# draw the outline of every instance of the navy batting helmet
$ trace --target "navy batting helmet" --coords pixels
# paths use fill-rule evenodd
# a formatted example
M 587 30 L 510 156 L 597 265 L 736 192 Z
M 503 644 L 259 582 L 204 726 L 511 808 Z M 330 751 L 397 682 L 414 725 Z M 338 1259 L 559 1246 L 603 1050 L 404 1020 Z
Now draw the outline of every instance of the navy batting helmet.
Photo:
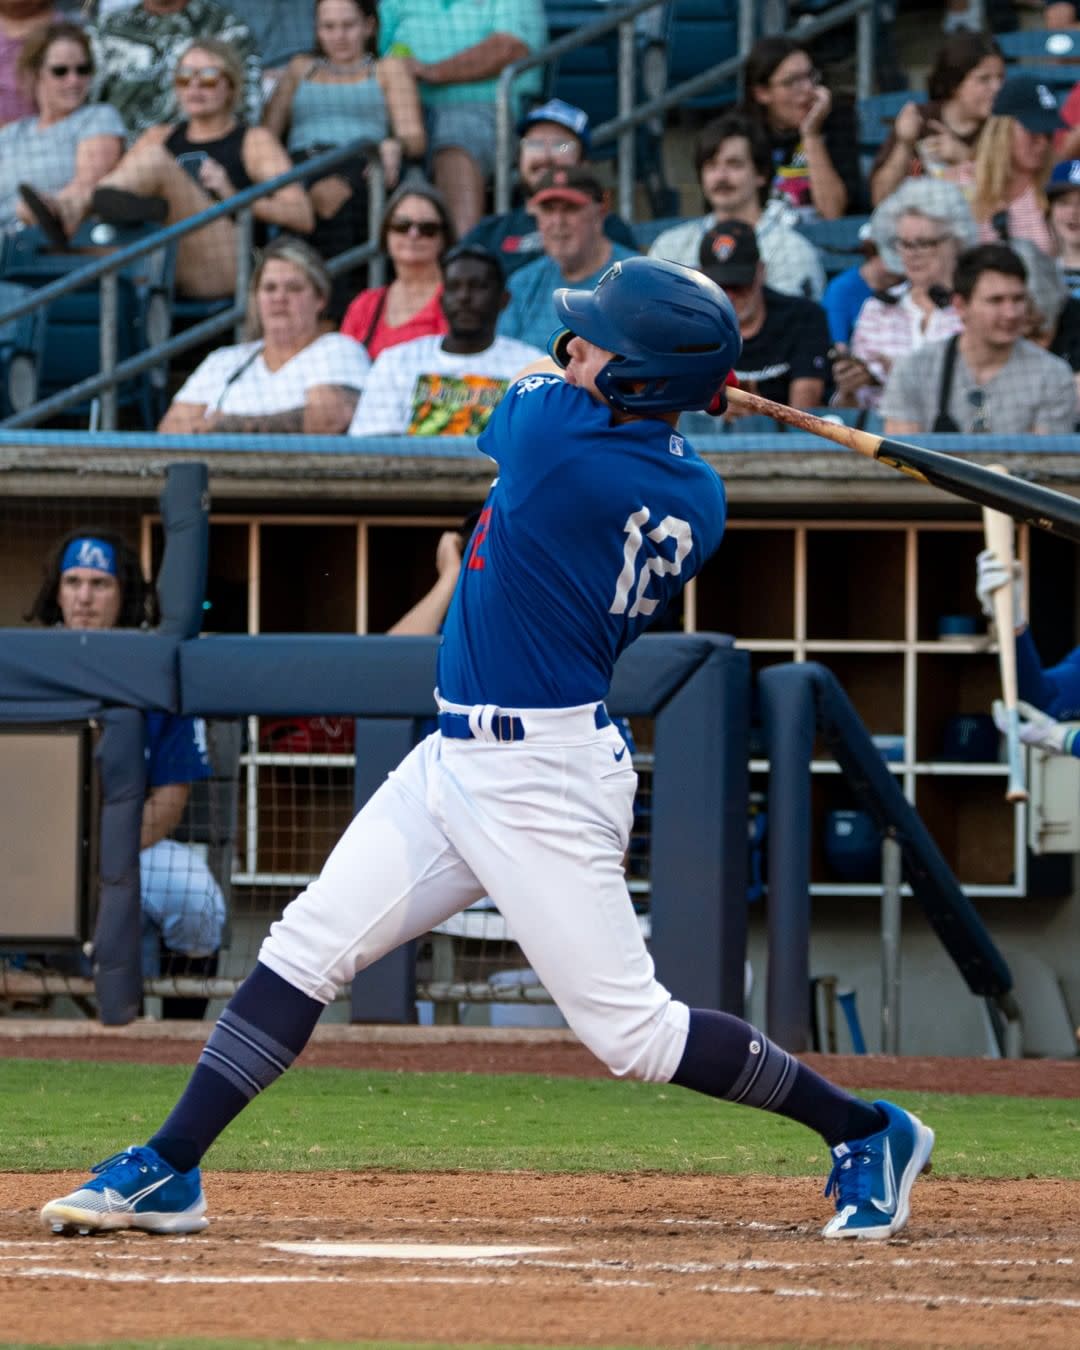
M 556 363 L 565 368 L 569 359 L 565 345 L 576 335 L 615 354 L 596 377 L 596 388 L 612 406 L 623 413 L 645 413 L 707 409 L 738 357 L 742 347 L 737 318 L 725 291 L 700 272 L 676 263 L 645 257 L 634 257 L 617 262 L 604 273 L 593 290 L 558 289 L 554 296 L 555 309 L 565 328 L 553 335 L 548 349 Z

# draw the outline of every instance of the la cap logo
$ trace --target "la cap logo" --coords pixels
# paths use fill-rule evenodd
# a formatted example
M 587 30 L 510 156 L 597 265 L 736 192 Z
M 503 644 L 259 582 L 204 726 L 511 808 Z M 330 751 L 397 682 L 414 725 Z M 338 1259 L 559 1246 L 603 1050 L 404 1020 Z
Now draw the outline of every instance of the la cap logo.
M 1046 85 L 1041 83 L 1036 86 L 1037 96 L 1042 107 L 1048 110 L 1056 110 L 1058 105 L 1055 96 Z
M 719 262 L 726 262 L 732 255 L 736 248 L 736 241 L 731 235 L 725 234 L 716 237 L 712 243 L 712 254 Z
M 103 571 L 111 571 L 111 560 L 100 545 L 89 539 L 85 539 L 80 542 L 78 550 L 76 565 Z

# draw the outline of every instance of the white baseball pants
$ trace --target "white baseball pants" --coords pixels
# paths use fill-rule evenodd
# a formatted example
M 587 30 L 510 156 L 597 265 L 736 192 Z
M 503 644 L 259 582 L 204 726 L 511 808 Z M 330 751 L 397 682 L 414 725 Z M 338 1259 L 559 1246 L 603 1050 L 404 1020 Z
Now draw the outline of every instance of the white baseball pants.
M 262 944 L 259 960 L 309 996 L 327 1003 L 352 976 L 405 941 L 419 937 L 485 894 L 494 901 L 523 952 L 576 1034 L 616 1075 L 668 1082 L 683 1057 L 690 1012 L 657 981 L 626 888 L 622 863 L 630 832 L 636 776 L 623 740 L 614 726 L 595 726 L 595 705 L 561 710 L 469 709 L 441 702 L 443 710 L 468 714 L 477 738 L 457 741 L 435 733 L 416 747 L 352 821 L 315 881 L 287 907 Z M 520 718 L 526 734 L 522 741 L 497 741 L 490 732 L 493 713 Z

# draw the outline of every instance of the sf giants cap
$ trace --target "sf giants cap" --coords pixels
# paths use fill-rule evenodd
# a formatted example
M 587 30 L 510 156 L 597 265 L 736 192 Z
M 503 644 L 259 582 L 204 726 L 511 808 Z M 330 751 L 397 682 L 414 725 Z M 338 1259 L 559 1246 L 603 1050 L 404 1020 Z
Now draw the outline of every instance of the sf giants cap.
M 538 123 L 552 123 L 562 126 L 581 142 L 583 154 L 587 154 L 590 147 L 590 137 L 589 120 L 587 112 L 558 98 L 554 98 L 532 109 L 521 118 L 517 128 L 519 136 L 524 136 L 529 128 Z
M 703 237 L 699 252 L 699 267 L 706 275 L 722 287 L 729 285 L 739 286 L 748 285 L 754 280 L 760 259 L 755 230 L 752 226 L 741 220 L 731 219 L 717 222 Z
M 530 206 L 549 200 L 565 200 L 581 205 L 604 202 L 605 190 L 591 170 L 581 167 L 556 167 L 545 172 L 529 202 Z
M 1045 188 L 1045 192 L 1050 199 L 1068 192 L 1080 190 L 1080 159 L 1071 159 L 1055 165 L 1050 179 Z
M 1052 134 L 1066 126 L 1060 115 L 1058 101 L 1052 90 L 1034 76 L 1021 74 L 1006 80 L 997 93 L 992 106 L 992 114 L 996 116 L 1011 116 L 1021 123 L 1030 134 Z

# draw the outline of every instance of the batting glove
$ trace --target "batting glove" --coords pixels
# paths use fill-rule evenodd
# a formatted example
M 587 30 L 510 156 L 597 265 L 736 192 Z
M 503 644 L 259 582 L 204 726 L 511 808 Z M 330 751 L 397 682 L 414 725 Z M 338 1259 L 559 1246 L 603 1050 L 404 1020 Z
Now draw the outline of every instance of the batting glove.
M 1009 568 L 1001 561 L 993 550 L 985 549 L 977 555 L 976 595 L 983 613 L 989 620 L 994 618 L 993 593 L 1011 581 L 1014 588 L 1014 618 L 1016 627 L 1020 627 L 1023 622 L 1023 588 L 1022 569 L 1018 560 L 1013 563 L 1011 574 Z
M 1022 743 L 1038 747 L 1050 753 L 1069 755 L 1080 751 L 1077 741 L 1080 736 L 1080 727 L 1059 722 L 1029 703 L 1018 701 L 1017 708 L 1020 719 L 1019 737 Z M 994 700 L 992 707 L 994 722 L 1000 732 L 1005 733 L 1007 724 L 1005 705 L 1001 700 Z

